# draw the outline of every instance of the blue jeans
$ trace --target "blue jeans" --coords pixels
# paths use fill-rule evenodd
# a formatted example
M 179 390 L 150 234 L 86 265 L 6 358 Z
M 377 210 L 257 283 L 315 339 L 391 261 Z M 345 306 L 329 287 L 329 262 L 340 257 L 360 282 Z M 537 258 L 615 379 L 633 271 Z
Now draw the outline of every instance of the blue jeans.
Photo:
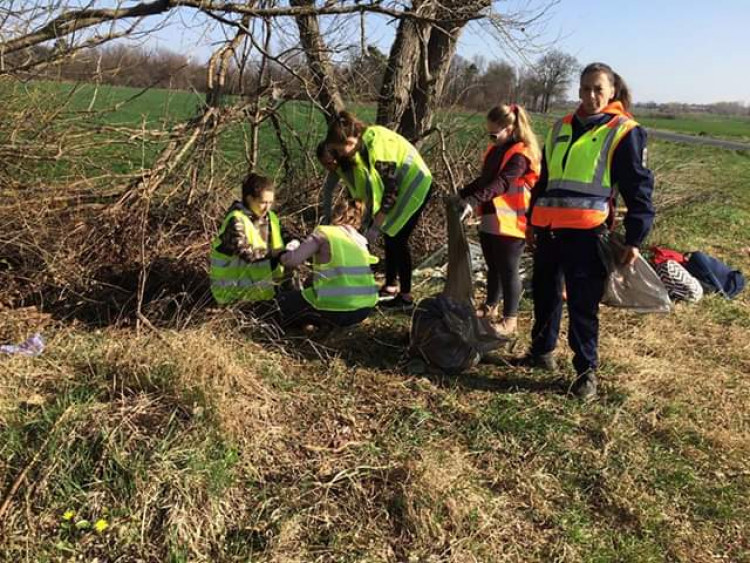
M 606 267 L 600 252 L 600 245 L 604 244 L 604 228 L 587 230 L 566 229 L 562 230 L 537 229 L 532 284 L 535 317 L 532 332 L 531 354 L 538 355 L 549 353 L 556 347 L 561 319 L 563 302 L 562 293 L 564 280 L 567 296 L 569 319 L 568 342 L 574 353 L 573 366 L 579 375 L 598 367 L 598 307 L 603 295 L 607 278 Z

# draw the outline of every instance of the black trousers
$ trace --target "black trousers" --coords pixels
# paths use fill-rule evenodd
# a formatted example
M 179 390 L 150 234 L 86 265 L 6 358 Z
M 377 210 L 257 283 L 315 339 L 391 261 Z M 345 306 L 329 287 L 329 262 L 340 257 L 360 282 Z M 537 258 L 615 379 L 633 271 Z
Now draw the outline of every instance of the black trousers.
M 502 295 L 503 299 L 503 317 L 516 317 L 518 313 L 522 287 L 519 271 L 520 260 L 525 246 L 525 239 L 500 235 L 495 235 L 479 231 L 480 243 L 488 270 L 487 279 L 487 294 L 486 303 L 490 306 L 497 305 Z
M 564 279 L 566 289 L 569 318 L 568 342 L 574 353 L 573 366 L 579 375 L 598 367 L 598 309 L 605 287 L 607 273 L 600 249 L 606 235 L 602 228 L 588 230 L 567 229 L 556 231 L 537 229 L 532 284 L 535 317 L 532 332 L 531 354 L 538 355 L 548 353 L 555 349 L 559 333 L 563 303 L 562 292 Z
M 290 291 L 280 293 L 275 300 L 278 308 L 277 317 L 279 324 L 282 328 L 312 324 L 318 326 L 324 326 L 345 327 L 360 323 L 368 317 L 373 308 L 364 308 L 353 311 L 326 311 L 315 309 L 303 296 L 301 291 Z
M 430 197 L 429 191 L 423 203 L 395 236 L 384 235 L 385 265 L 386 275 L 385 286 L 395 286 L 398 278 L 401 293 L 410 293 L 412 280 L 412 258 L 409 246 L 409 239 L 417 224 Z

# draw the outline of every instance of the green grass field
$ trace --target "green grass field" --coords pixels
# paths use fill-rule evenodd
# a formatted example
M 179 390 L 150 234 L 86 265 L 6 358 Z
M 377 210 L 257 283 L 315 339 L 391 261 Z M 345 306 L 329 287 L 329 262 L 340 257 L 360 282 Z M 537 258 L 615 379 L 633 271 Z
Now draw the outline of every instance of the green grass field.
M 92 162 L 85 174 L 94 175 L 100 162 L 106 162 L 117 174 L 128 174 L 147 168 L 154 162 L 165 143 L 152 139 L 137 146 L 125 140 L 130 132 L 143 128 L 167 128 L 193 117 L 203 101 L 203 95 L 195 93 L 154 89 L 145 91 L 139 89 L 85 84 L 33 83 L 29 85 L 14 85 L 15 91 L 4 94 L 16 98 L 27 98 L 60 109 L 68 123 L 74 123 L 77 130 L 90 131 L 90 136 L 94 141 L 85 150 Z M 308 173 L 312 172 L 309 156 L 314 154 L 315 147 L 324 135 L 324 122 L 318 111 L 309 104 L 297 102 L 286 102 L 280 113 L 283 136 L 292 154 L 293 166 Z M 445 129 L 450 146 L 474 146 L 480 152 L 486 144 L 483 113 L 453 113 L 439 112 L 437 121 Z M 217 153 L 222 169 L 233 171 L 238 178 L 244 172 L 247 163 L 246 148 L 249 142 L 250 128 L 245 124 L 235 124 L 223 132 L 219 140 Z M 278 178 L 282 173 L 282 158 L 272 125 L 267 120 L 260 129 L 260 171 Z M 52 182 L 67 176 L 68 172 L 63 161 L 43 172 Z M 375 106 L 354 104 L 352 108 L 360 118 L 372 122 L 375 117 Z M 434 134 L 424 148 L 428 156 L 440 141 Z M 548 125 L 546 119 L 540 119 L 540 135 L 544 134 Z M 112 128 L 126 128 L 128 132 L 117 134 L 113 133 Z M 101 133 L 101 127 L 109 128 Z
M 673 118 L 669 118 L 647 115 L 639 116 L 636 111 L 636 116 L 641 124 L 647 127 L 689 134 L 743 141 L 750 141 L 750 117 L 724 116 L 705 114 L 695 114 L 679 115 Z
M 513 369 L 503 360 L 526 349 L 531 321 L 530 302 L 523 300 L 519 341 L 470 372 L 455 378 L 410 375 L 405 371 L 409 318 L 377 313 L 355 329 L 309 339 L 300 335 L 272 341 L 236 311 L 206 311 L 183 328 L 90 328 L 74 322 L 42 320 L 27 310 L 0 309 L 0 341 L 17 340 L 42 327 L 49 346 L 40 358 L 0 357 L 0 506 L 8 502 L 0 520 L 0 561 L 413 562 L 750 562 L 750 291 L 729 302 L 712 295 L 695 305 L 678 304 L 670 315 L 640 315 L 604 308 L 601 315 L 602 398 L 586 406 L 560 393 L 573 374 L 563 329 L 559 349 L 562 371 L 557 375 Z M 684 251 L 702 249 L 750 274 L 750 154 L 654 141 L 649 160 L 656 176 L 657 221 L 650 241 Z M 184 119 L 197 101 L 192 95 L 149 92 L 127 108 L 101 116 L 109 124 Z M 481 116 L 440 116 L 465 124 L 457 143 L 482 149 Z M 304 108 L 289 103 L 287 110 L 313 148 L 319 136 Z M 242 162 L 242 131 L 228 135 L 228 160 Z M 109 89 L 110 102 L 133 96 L 131 91 Z M 108 147 L 97 158 L 127 158 Z M 87 108 L 91 95 L 85 94 L 76 107 Z M 94 104 L 109 105 L 101 91 Z

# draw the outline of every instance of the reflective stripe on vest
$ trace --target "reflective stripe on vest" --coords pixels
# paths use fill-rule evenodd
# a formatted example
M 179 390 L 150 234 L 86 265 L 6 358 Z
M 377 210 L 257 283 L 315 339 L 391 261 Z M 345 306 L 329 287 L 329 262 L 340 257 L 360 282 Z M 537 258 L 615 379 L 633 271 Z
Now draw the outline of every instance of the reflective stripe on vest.
M 380 211 L 384 190 L 384 184 L 375 166 L 376 162 L 391 162 L 396 164 L 395 177 L 397 185 L 397 193 L 396 202 L 386 215 L 380 230 L 390 236 L 395 236 L 420 207 L 427 197 L 432 180 L 431 174 L 420 154 L 406 139 L 389 129 L 379 126 L 369 126 L 361 136 L 370 162 L 365 163 L 358 151 L 352 159 L 357 172 L 350 174 L 340 170 L 339 174 L 346 181 L 353 198 L 364 202 L 370 212 L 369 216 L 373 216 Z M 348 184 L 352 180 L 354 185 Z
M 546 140 L 545 148 L 548 167 L 548 184 L 544 194 L 536 200 L 531 218 L 533 226 L 557 228 L 590 229 L 603 224 L 608 217 L 610 201 L 613 196 L 610 173 L 612 159 L 619 141 L 638 124 L 622 109 L 621 103 L 617 102 L 605 108 L 605 112 L 614 114 L 607 122 L 583 133 L 576 141 L 571 144 L 573 113 L 555 123 Z
M 355 276 L 362 275 L 366 275 L 372 272 L 370 266 L 361 266 L 345 267 L 337 267 L 329 268 L 324 271 L 315 272 L 312 279 L 329 279 L 335 277 L 349 275 Z
M 252 288 L 256 289 L 273 288 L 274 284 L 273 280 L 266 280 L 254 281 L 250 279 L 239 279 L 237 280 L 216 280 L 212 283 L 217 287 L 222 288 Z
M 324 236 L 328 242 L 330 250 L 330 261 L 324 264 L 313 263 L 313 286 L 303 290 L 303 296 L 315 309 L 330 311 L 352 311 L 375 306 L 378 299 L 378 289 L 370 265 L 377 262 L 377 258 L 369 254 L 368 250 L 355 242 L 344 227 L 334 226 L 319 226 L 316 230 Z
M 210 277 L 212 293 L 217 303 L 222 304 L 240 301 L 259 301 L 272 299 L 274 295 L 274 280 L 279 280 L 283 275 L 283 269 L 279 266 L 272 272 L 269 260 L 248 263 L 237 256 L 228 255 L 219 251 L 222 241 L 222 236 L 231 220 L 236 218 L 242 223 L 248 242 L 253 249 L 266 249 L 268 246 L 247 214 L 240 209 L 233 209 L 225 218 L 212 244 Z M 279 220 L 275 213 L 269 210 L 269 241 L 272 249 L 279 250 L 283 248 L 283 241 L 281 237 Z
M 531 189 L 538 179 L 539 175 L 539 163 L 525 145 L 520 142 L 513 145 L 506 150 L 500 165 L 499 170 L 503 169 L 511 158 L 517 154 L 523 155 L 528 163 L 528 168 L 524 175 L 512 181 L 506 192 L 496 197 L 492 200 L 495 211 L 495 218 L 496 224 L 492 224 L 492 219 L 482 222 L 483 231 L 495 234 L 520 238 L 524 238 L 526 229 L 526 217 L 531 195 Z M 485 156 L 485 161 L 489 156 L 489 149 Z
M 587 209 L 608 212 L 609 206 L 608 201 L 598 198 L 576 197 L 556 197 L 542 196 L 538 198 L 537 203 L 541 203 L 543 207 L 575 208 L 580 209 Z

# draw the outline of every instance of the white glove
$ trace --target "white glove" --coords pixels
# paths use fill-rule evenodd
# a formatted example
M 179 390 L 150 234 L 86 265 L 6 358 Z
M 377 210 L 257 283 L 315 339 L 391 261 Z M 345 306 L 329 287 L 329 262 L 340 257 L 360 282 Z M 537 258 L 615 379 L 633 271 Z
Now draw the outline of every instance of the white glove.
M 471 205 L 462 200 L 459 205 L 460 210 L 461 208 L 460 216 L 460 220 L 463 221 L 473 215 L 473 209 Z
M 295 239 L 293 239 L 286 244 L 285 249 L 287 251 L 293 251 L 299 248 L 301 244 L 299 240 Z
M 376 242 L 378 238 L 380 233 L 380 229 L 376 225 L 372 225 L 367 231 L 365 235 L 366 239 L 367 239 L 368 245 L 372 245 Z

